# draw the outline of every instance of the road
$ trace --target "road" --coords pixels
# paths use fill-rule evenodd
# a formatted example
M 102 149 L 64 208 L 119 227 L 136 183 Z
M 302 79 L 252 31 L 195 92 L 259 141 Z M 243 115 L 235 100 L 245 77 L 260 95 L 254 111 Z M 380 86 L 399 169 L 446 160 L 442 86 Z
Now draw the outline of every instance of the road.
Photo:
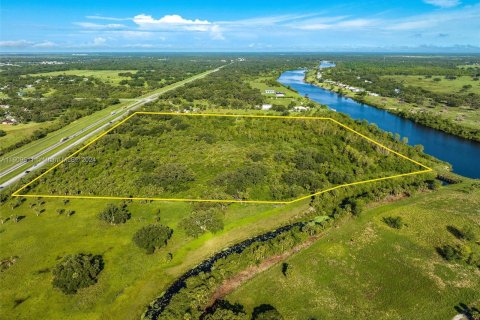
M 130 105 L 125 106 L 113 113 L 99 120 L 94 123 L 82 128 L 73 134 L 53 144 L 19 163 L 15 163 L 10 167 L 0 172 L 0 178 L 1 178 L 24 167 L 22 171 L 0 185 L 0 189 L 7 187 L 29 174 L 29 173 L 55 161 L 56 158 L 71 149 L 81 144 L 87 140 L 102 132 L 114 123 L 119 121 L 125 117 L 131 111 L 133 111 L 148 103 L 155 101 L 160 95 L 166 92 L 177 88 L 185 84 L 204 77 L 211 73 L 216 72 L 224 66 L 199 74 L 166 87 L 158 90 L 154 93 L 139 99 Z M 53 154 L 47 156 L 39 162 L 28 166 L 29 163 L 39 159 L 58 148 L 62 148 Z M 117 116 L 112 119 L 113 114 Z

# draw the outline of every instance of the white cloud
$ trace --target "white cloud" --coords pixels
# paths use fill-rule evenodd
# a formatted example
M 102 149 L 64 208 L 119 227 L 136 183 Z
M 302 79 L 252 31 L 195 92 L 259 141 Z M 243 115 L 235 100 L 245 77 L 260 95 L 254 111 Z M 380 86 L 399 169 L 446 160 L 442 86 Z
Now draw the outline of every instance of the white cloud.
M 106 39 L 102 37 L 95 37 L 93 41 L 93 46 L 101 46 L 105 44 L 107 40 L 108 39 Z
M 464 8 L 445 11 L 437 11 L 432 13 L 409 17 L 402 19 L 387 21 L 384 29 L 398 31 L 421 30 L 436 28 L 453 28 L 455 27 L 463 29 L 464 34 L 469 28 L 463 25 L 470 24 L 472 28 L 475 28 L 473 24 L 477 25 L 480 18 L 480 5 L 473 6 L 469 6 Z
M 217 25 L 213 25 L 210 29 L 210 34 L 212 39 L 217 40 L 225 40 L 225 37 L 224 37 L 222 32 L 219 26 Z
M 120 31 L 107 31 L 106 33 L 109 35 L 115 36 L 119 36 L 125 38 L 141 38 L 146 39 L 155 37 L 156 39 L 165 40 L 164 36 L 155 35 L 157 34 L 154 32 L 145 31 L 127 30 L 122 30 Z
M 33 43 L 33 42 L 25 40 L 12 40 L 10 41 L 0 41 L 0 47 L 11 48 L 23 48 L 31 46 Z
M 88 29 L 98 30 L 113 29 L 120 29 L 125 28 L 125 25 L 121 24 L 113 24 L 115 23 L 109 24 L 101 24 L 86 22 L 75 22 L 74 24 L 82 27 Z
M 58 46 L 55 42 L 49 41 L 45 41 L 43 42 L 37 43 L 33 45 L 33 47 L 38 48 L 53 48 Z
M 292 28 L 304 30 L 315 30 L 338 29 L 357 29 L 370 27 L 378 25 L 381 21 L 377 19 L 345 19 L 345 17 L 331 17 L 329 18 L 312 19 L 298 23 L 289 24 Z
M 197 19 L 193 20 L 183 18 L 179 15 L 166 15 L 159 19 L 155 19 L 150 15 L 140 14 L 132 18 L 132 21 L 142 30 L 179 31 L 205 32 L 209 32 L 211 39 L 216 40 L 223 40 L 225 39 L 219 24 L 215 24 L 209 21 Z
M 58 46 L 57 44 L 51 41 L 36 42 L 24 40 L 14 40 L 12 41 L 1 41 L 0 43 L 0 47 L 7 48 L 36 48 L 40 49 L 53 48 Z
M 136 16 L 132 19 L 140 28 L 145 29 L 182 29 L 192 31 L 210 31 L 212 23 L 206 20 L 201 20 L 197 19 L 193 20 L 185 19 L 178 15 L 166 15 L 159 19 L 155 19 L 149 15 L 141 14 Z
M 118 21 L 124 21 L 131 20 L 131 18 L 123 18 L 109 17 L 97 15 L 91 15 L 84 17 L 88 19 L 101 20 Z
M 449 8 L 457 6 L 461 4 L 462 3 L 458 0 L 424 0 L 424 2 L 431 5 L 436 6 L 443 8 Z
M 290 15 L 267 16 L 251 18 L 239 20 L 223 21 L 218 21 L 217 24 L 224 26 L 235 26 L 239 27 L 258 26 L 273 26 L 286 23 L 290 23 L 297 20 L 303 19 L 314 16 L 318 16 L 318 12 L 317 14 Z

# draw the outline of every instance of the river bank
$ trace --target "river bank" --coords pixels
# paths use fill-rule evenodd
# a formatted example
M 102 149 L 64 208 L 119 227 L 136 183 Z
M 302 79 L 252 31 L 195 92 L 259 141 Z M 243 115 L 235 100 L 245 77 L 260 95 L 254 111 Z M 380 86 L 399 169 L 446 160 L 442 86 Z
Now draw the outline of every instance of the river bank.
M 336 86 L 330 83 L 320 82 L 316 77 L 316 70 L 309 70 L 305 75 L 306 82 L 334 92 L 363 104 L 364 103 L 379 109 L 385 110 L 400 117 L 413 121 L 416 123 L 465 139 L 480 142 L 480 129 L 468 126 L 462 126 L 453 122 L 452 120 L 432 114 L 432 112 L 424 109 L 420 112 L 417 111 L 418 108 L 408 107 L 409 104 L 400 102 L 396 99 L 387 97 L 379 96 L 360 95 L 350 90 Z
M 464 139 L 417 123 L 411 120 L 405 119 L 386 110 L 377 108 L 364 103 L 360 103 L 350 98 L 312 84 L 305 82 L 305 70 L 291 70 L 283 73 L 277 80 L 284 85 L 290 87 L 303 96 L 305 96 L 314 101 L 327 106 L 333 110 L 344 113 L 356 120 L 365 120 L 376 125 L 382 130 L 393 133 L 405 138 L 409 145 L 422 145 L 424 148 L 424 152 L 451 164 L 454 172 L 463 176 L 476 179 L 480 178 L 480 168 L 477 163 L 480 158 L 480 143 L 473 141 Z

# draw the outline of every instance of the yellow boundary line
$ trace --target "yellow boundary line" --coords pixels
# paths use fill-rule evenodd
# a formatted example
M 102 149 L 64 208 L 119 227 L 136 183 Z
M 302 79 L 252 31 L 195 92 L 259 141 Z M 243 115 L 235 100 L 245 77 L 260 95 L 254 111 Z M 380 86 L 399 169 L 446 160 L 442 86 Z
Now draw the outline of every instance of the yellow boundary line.
M 17 190 L 11 195 L 14 197 L 33 197 L 56 198 L 83 199 L 123 200 L 144 200 L 176 202 L 204 202 L 227 203 L 245 203 L 268 204 L 289 204 L 301 201 L 327 192 L 346 187 L 375 182 L 425 173 L 433 171 L 433 169 L 402 154 L 391 149 L 334 119 L 327 117 L 286 116 L 260 115 L 215 114 L 174 113 L 172 112 L 146 112 L 138 111 L 133 113 L 70 155 L 40 175 Z M 20 192 L 39 179 L 85 149 L 92 144 L 116 128 L 124 123 L 137 114 L 150 115 L 184 116 L 223 117 L 246 118 L 294 119 L 303 120 L 326 120 L 331 121 L 347 130 L 388 151 L 417 165 L 423 168 L 422 170 L 385 177 L 372 179 L 339 185 L 289 201 L 240 200 L 201 199 L 175 198 L 130 197 L 98 196 L 51 195 L 39 194 L 20 194 Z

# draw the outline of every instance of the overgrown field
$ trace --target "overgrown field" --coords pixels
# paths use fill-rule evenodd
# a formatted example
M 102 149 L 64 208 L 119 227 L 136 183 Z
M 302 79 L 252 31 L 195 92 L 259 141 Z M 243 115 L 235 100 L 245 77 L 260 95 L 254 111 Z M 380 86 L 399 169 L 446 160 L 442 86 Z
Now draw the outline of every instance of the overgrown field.
M 0 314 L 7 319 L 137 319 L 143 312 L 147 304 L 163 291 L 165 287 L 189 268 L 228 245 L 279 226 L 306 209 L 303 204 L 286 207 L 277 207 L 270 205 L 232 205 L 221 211 L 222 229 L 212 233 L 206 229 L 195 237 L 189 236 L 183 222 L 192 216 L 192 211 L 199 212 L 207 208 L 181 203 L 151 203 L 135 202 L 127 204 L 127 210 L 133 215 L 128 222 L 118 225 L 111 225 L 98 219 L 97 215 L 112 202 L 100 200 L 74 200 L 30 199 L 17 205 L 16 199 L 1 205 L 0 241 L 2 245 L 0 251 L 1 266 L 0 279 Z M 74 295 L 66 295 L 52 286 L 52 269 L 64 256 L 82 252 L 102 255 L 106 266 L 95 285 L 80 290 Z M 133 243 L 132 237 L 140 227 L 160 223 L 173 229 L 173 234 L 166 247 L 159 249 L 153 254 L 147 254 Z
M 444 245 L 463 245 L 478 253 L 478 242 L 463 239 L 454 231 L 472 228 L 473 233 L 480 234 L 480 188 L 466 185 L 446 187 L 434 193 L 420 194 L 408 199 L 370 209 L 355 219 L 328 233 L 313 246 L 254 278 L 226 298 L 232 303 L 241 303 L 249 313 L 255 307 L 262 304 L 272 305 L 287 319 L 450 319 L 459 312 L 454 308 L 463 303 L 470 307 L 480 305 L 480 269 L 461 262 L 448 262 L 436 251 Z M 401 222 L 399 230 L 390 226 L 385 222 L 398 217 Z
M 142 197 L 196 199 L 221 199 L 275 201 L 286 201 L 311 194 L 329 187 L 365 180 L 418 171 L 421 167 L 378 146 L 328 120 L 313 119 L 265 118 L 136 114 L 126 122 L 75 156 L 76 161 L 69 160 L 34 182 L 32 194 L 90 196 Z
M 453 93 L 457 92 L 462 93 L 473 93 L 480 94 L 480 80 L 474 80 L 469 76 L 460 76 L 453 79 L 449 79 L 444 76 L 416 76 L 412 75 L 408 76 L 393 75 L 391 76 L 385 76 L 385 78 L 392 79 L 408 86 L 419 87 L 429 91 L 440 93 Z
M 32 122 L 27 124 L 9 125 L 0 124 L 0 130 L 4 131 L 5 135 L 0 137 L 0 143 L 2 147 L 0 149 L 6 148 L 25 139 L 29 137 L 37 130 L 41 130 L 41 129 L 49 126 L 52 122 L 36 123 Z
M 63 71 L 55 71 L 42 73 L 30 74 L 30 76 L 47 76 L 54 77 L 66 75 L 71 77 L 71 75 L 81 77 L 92 77 L 97 78 L 107 83 L 118 84 L 123 80 L 128 80 L 131 78 L 125 74 L 133 74 L 137 72 L 137 70 L 67 70 Z

